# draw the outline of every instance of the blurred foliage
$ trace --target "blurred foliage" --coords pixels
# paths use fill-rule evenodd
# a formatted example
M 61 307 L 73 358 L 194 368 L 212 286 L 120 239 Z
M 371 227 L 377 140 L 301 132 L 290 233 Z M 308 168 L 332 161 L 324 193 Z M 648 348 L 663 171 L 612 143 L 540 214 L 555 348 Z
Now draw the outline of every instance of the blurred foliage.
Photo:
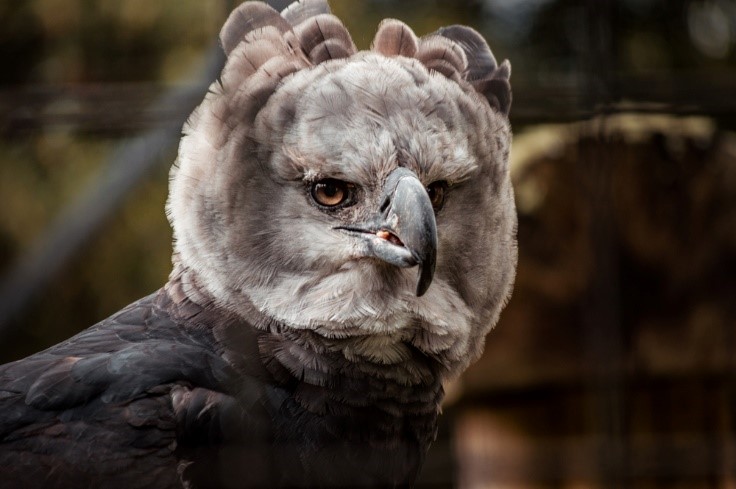
M 229 9 L 227 3 L 221 1 L 201 2 L 193 0 L 132 0 L 110 1 L 80 0 L 32 0 L 21 2 L 3 2 L 0 6 L 0 47 L 5 65 L 0 77 L 0 85 L 23 83 L 64 83 L 140 81 L 156 80 L 163 82 L 177 82 L 186 72 L 186 68 L 214 38 Z
M 594 487 L 681 488 L 730 487 L 736 478 L 729 446 L 733 440 L 736 289 L 736 133 L 719 131 L 709 118 L 613 116 L 574 124 L 535 127 L 516 136 L 513 174 L 519 213 L 519 264 L 514 294 L 495 331 L 489 336 L 483 358 L 466 372 L 462 381 L 456 437 L 459 468 L 467 487 Z

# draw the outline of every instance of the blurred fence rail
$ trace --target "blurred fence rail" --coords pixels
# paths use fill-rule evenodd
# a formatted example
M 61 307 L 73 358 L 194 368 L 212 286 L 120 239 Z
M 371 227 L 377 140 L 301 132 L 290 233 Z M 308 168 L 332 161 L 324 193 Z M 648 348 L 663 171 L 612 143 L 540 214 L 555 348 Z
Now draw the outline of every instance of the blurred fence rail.
M 185 85 L 174 87 L 144 82 L 77 85 L 42 85 L 0 89 L 0 137 L 17 137 L 46 128 L 65 127 L 82 132 L 113 136 L 149 129 L 181 119 L 182 107 L 191 107 L 199 103 L 201 92 Z M 601 113 L 629 112 L 654 113 L 666 112 L 677 115 L 707 115 L 718 118 L 734 119 L 736 112 L 736 75 L 727 75 L 716 79 L 703 77 L 678 77 L 675 81 L 670 77 L 619 78 L 609 87 L 615 98 L 611 105 L 603 106 L 587 103 L 580 95 L 585 92 L 582 83 L 577 81 L 543 84 L 515 82 L 512 122 L 522 124 L 575 121 L 588 118 Z M 175 100 L 169 99 L 155 103 L 161 96 L 173 89 L 189 94 Z

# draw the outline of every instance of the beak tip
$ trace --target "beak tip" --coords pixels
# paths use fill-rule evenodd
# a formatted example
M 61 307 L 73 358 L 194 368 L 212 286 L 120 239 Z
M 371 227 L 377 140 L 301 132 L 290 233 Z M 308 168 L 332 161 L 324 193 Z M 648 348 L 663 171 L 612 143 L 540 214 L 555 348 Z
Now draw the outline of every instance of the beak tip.
M 424 264 L 419 264 L 419 274 L 417 283 L 416 296 L 419 297 L 423 296 L 427 291 L 431 284 L 433 279 L 434 269 L 434 265 L 430 263 L 428 267 Z

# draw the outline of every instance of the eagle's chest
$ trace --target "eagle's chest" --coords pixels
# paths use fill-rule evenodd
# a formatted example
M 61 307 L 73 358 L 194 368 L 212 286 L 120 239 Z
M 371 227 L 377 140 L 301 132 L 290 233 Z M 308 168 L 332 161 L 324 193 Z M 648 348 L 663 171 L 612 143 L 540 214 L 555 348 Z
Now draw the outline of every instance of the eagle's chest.
M 298 388 L 274 413 L 274 466 L 281 474 L 281 480 L 287 485 L 310 487 L 403 487 L 413 481 L 436 434 L 437 405 L 427 403 L 423 406 L 399 406 L 395 401 L 366 401 L 364 405 L 356 405 L 355 393 L 330 391 L 312 387 L 308 392 Z M 365 399 L 373 397 L 365 391 Z
M 251 466 L 241 472 L 245 479 L 266 480 L 269 487 L 403 487 L 413 481 L 435 436 L 439 407 L 443 394 L 438 366 L 416 349 L 406 345 L 397 345 L 378 360 L 366 361 L 367 351 L 354 340 L 327 340 L 307 331 L 285 329 L 277 332 L 256 330 L 256 352 L 248 356 L 251 361 L 258 357 L 258 365 L 247 368 L 249 372 L 259 371 L 258 396 L 239 397 L 258 401 L 242 408 L 248 419 L 243 423 L 245 433 L 234 437 L 247 453 L 246 459 L 259 461 L 257 471 Z M 253 451 L 253 426 L 267 427 L 259 437 L 259 447 Z M 252 391 L 238 387 L 233 392 Z

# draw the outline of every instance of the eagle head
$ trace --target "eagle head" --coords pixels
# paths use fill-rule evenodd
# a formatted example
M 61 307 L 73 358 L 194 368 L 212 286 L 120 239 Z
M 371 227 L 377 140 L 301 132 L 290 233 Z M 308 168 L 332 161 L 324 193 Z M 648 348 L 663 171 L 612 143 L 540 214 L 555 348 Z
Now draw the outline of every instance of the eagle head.
M 485 334 L 494 326 L 512 288 L 516 264 L 516 216 L 508 163 L 511 135 L 508 116 L 511 97 L 509 61 L 498 64 L 484 39 L 469 27 L 453 26 L 419 38 L 405 24 L 388 18 L 380 24 L 370 50 L 358 52 L 347 30 L 323 0 L 301 0 L 280 13 L 260 2 L 245 2 L 230 15 L 219 36 L 228 59 L 220 77 L 186 124 L 171 182 L 167 212 L 175 234 L 175 274 L 186 277 L 191 300 L 210 300 L 262 328 L 274 323 L 295 330 L 307 330 L 327 338 L 375 337 L 379 346 L 394 342 L 408 343 L 441 361 L 450 375 L 459 372 L 481 353 Z

